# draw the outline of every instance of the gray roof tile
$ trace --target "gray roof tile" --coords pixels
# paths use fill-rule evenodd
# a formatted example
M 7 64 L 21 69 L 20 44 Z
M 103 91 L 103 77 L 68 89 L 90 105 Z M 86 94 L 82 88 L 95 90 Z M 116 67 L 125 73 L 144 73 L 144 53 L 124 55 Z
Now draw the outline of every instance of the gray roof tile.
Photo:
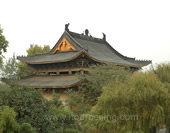
M 25 87 L 42 88 L 66 88 L 71 87 L 77 85 L 80 81 L 77 77 L 73 75 L 61 76 L 45 76 L 47 75 L 43 76 L 39 76 L 33 75 L 35 76 L 30 76 L 25 78 L 21 78 L 20 80 L 2 79 L 2 81 L 8 84 L 11 84 L 13 82 L 18 83 L 18 84 L 23 86 Z
M 115 64 L 128 66 L 135 67 L 139 67 L 139 68 L 147 65 L 151 63 L 151 61 L 139 61 L 134 59 L 136 58 L 131 58 L 124 56 L 117 51 L 113 48 L 111 47 L 109 43 L 102 39 L 84 35 L 68 31 L 65 31 L 56 44 L 48 54 L 34 56 L 32 57 L 18 57 L 18 59 L 29 64 L 40 64 L 49 63 L 62 62 L 70 60 L 79 55 L 83 51 L 90 57 L 93 59 L 94 59 L 99 62 L 113 63 Z M 58 45 L 63 37 L 67 37 L 66 38 L 71 44 L 77 48 L 77 51 L 68 51 L 60 52 L 58 51 L 54 54 L 52 54 L 52 52 Z

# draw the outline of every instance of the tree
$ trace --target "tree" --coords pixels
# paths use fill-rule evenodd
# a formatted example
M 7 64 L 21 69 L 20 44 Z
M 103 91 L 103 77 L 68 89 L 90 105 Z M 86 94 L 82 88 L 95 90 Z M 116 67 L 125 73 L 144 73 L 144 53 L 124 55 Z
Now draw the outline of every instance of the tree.
M 81 77 L 86 79 L 84 80 L 88 82 L 85 82 L 79 86 L 81 92 L 83 93 L 86 100 L 86 101 L 88 100 L 91 105 L 95 105 L 97 101 L 98 96 L 100 96 L 102 92 L 102 87 L 106 85 L 111 81 L 113 82 L 114 81 L 118 79 L 122 81 L 123 82 L 127 81 L 128 77 L 132 74 L 131 73 L 129 69 L 129 68 L 122 67 L 110 64 L 105 64 L 101 65 L 94 65 L 90 66 L 88 70 L 88 74 L 82 76 L 84 77 Z
M 3 72 L 2 73 L 3 77 L 7 78 L 16 79 L 17 77 L 16 73 L 17 75 L 17 63 L 15 55 L 13 55 L 13 57 L 8 59 L 4 65 L 2 66 L 2 70 Z
M 88 112 L 88 110 L 89 112 L 91 108 L 91 104 L 90 106 L 87 101 L 86 101 L 84 97 L 81 93 L 70 89 L 70 91 L 69 89 L 66 93 L 70 96 L 69 97 L 66 101 L 66 104 L 67 102 L 69 108 L 73 111 L 75 115 L 80 115 Z
M 1 28 L 1 24 L 0 27 L 0 65 L 2 65 L 2 53 L 7 51 L 8 43 L 8 42 L 3 34 L 3 29 Z
M 36 133 L 35 129 L 33 128 L 32 127 L 29 123 L 22 123 L 19 128 L 19 131 L 17 132 L 22 133 Z
M 78 118 L 76 117 L 74 117 L 74 115 L 72 111 L 70 109 L 61 107 L 57 107 L 53 105 L 51 106 L 50 107 L 49 112 L 50 116 L 49 114 L 49 119 L 56 125 L 57 125 L 58 128 L 57 129 L 58 132 L 69 133 L 79 133 L 81 132 L 81 128 L 79 123 L 78 122 Z
M 21 128 L 17 129 L 21 132 L 26 129 L 30 132 L 24 132 L 27 133 L 34 133 L 34 128 L 36 129 L 37 133 L 52 133 L 56 131 L 56 132 L 63 131 L 66 133 L 72 132 L 73 133 L 79 133 L 80 131 L 80 126 L 77 121 L 77 120 L 74 119 L 72 111 L 63 107 L 61 102 L 60 102 L 58 97 L 54 97 L 54 99 L 50 101 L 44 99 L 43 95 L 41 90 L 33 89 L 29 88 L 23 88 L 19 86 L 14 85 L 10 88 L 4 88 L 0 89 L 0 106 L 6 105 L 14 109 L 14 110 L 17 114 L 16 119 L 17 123 L 23 123 L 18 126 Z
M 119 79 L 123 82 L 126 82 L 129 76 L 132 74 L 128 68 L 117 66 L 110 64 L 105 64 L 101 65 L 94 65 L 90 66 L 88 70 L 88 74 L 82 75 L 78 75 L 80 79 L 84 81 L 78 87 L 78 92 L 72 91 L 67 92 L 69 95 L 68 103 L 75 113 L 80 115 L 80 114 L 88 112 L 91 108 L 92 106 L 96 105 L 98 98 L 102 93 L 103 91 L 102 87 L 106 85 L 110 82 L 112 81 L 113 82 Z
M 158 77 L 162 82 L 166 83 L 170 83 L 170 63 L 166 63 L 168 64 L 161 64 L 157 65 L 155 69 L 153 68 L 152 70 Z
M 31 44 L 29 49 L 27 49 L 27 56 L 33 56 L 37 54 L 41 54 L 48 53 L 50 50 L 50 46 L 48 45 L 44 45 L 44 47 L 42 47 L 36 44 L 37 45 Z
M 17 70 L 17 74 L 16 72 L 17 77 L 24 77 L 29 76 L 35 74 L 35 70 L 31 67 L 25 63 L 21 62 L 20 61 L 17 65 L 18 69 Z
M 142 131 L 144 133 L 156 133 L 156 128 L 165 123 L 169 128 L 170 124 L 168 120 L 170 116 L 170 95 L 168 92 L 168 90 L 155 74 L 151 72 L 144 73 L 138 72 L 132 75 L 127 82 L 123 82 L 118 79 L 112 83 L 112 81 L 103 87 L 103 92 L 99 98 L 97 103 L 92 109 L 90 115 L 95 115 L 103 117 L 107 119 L 101 120 L 101 119 L 97 121 L 93 120 L 92 121 L 88 120 L 84 121 L 83 126 L 87 129 L 90 124 L 94 126 L 89 128 L 89 130 L 93 128 L 93 132 L 98 131 L 102 133 L 107 132 L 107 133 L 116 131 L 121 133 L 128 132 L 126 131 L 138 132 Z
M 18 86 L 14 86 L 11 88 L 7 90 L 9 91 L 3 90 L 1 91 L 0 96 L 0 106 L 5 105 L 13 108 L 16 113 L 18 114 L 16 118 L 17 122 L 20 123 L 30 123 L 35 129 L 36 127 L 37 132 L 46 133 L 48 133 L 47 129 L 56 129 L 50 121 L 46 119 L 48 114 L 48 101 L 45 99 L 44 99 L 40 90 L 24 88 Z
M 16 78 L 28 76 L 35 74 L 35 70 L 31 67 L 25 63 L 19 62 L 18 64 L 16 57 L 14 53 L 13 57 L 9 58 L 6 62 L 6 63 L 1 66 L 3 72 L 2 75 L 6 78 L 16 79 Z M 26 51 L 28 52 L 28 56 L 32 56 L 36 54 L 44 53 L 49 52 L 50 47 L 48 46 L 50 45 L 44 45 L 44 47 L 42 47 L 37 45 L 33 46 L 35 45 L 30 45 L 30 48 Z M 1 63 L 2 62 L 1 59 L 3 58 L 0 58 Z
M 59 95 L 56 95 L 54 91 L 53 95 L 53 99 L 49 101 L 49 109 L 48 113 L 49 111 L 48 119 L 49 119 L 58 127 L 56 132 L 69 133 L 80 133 L 81 131 L 81 127 L 79 123 L 78 124 L 78 119 L 74 118 L 73 112 L 68 108 L 65 107 L 59 99 Z
M 2 53 L 7 51 L 8 43 L 8 42 L 3 34 L 3 29 L 1 28 L 1 24 L 0 27 L 0 55 L 2 55 Z
M 23 123 L 21 124 L 17 123 L 16 118 L 17 113 L 14 110 L 14 109 L 7 106 L 1 106 L 0 109 L 0 133 L 36 133 L 34 128 L 32 128 L 32 126 L 28 123 Z
M 48 45 L 44 45 L 44 47 L 42 47 L 36 44 L 37 45 L 31 44 L 29 49 L 27 49 L 27 56 L 33 56 L 37 54 L 39 54 L 48 53 L 50 50 L 50 46 Z M 21 62 L 18 63 L 18 68 L 17 75 L 18 77 L 22 77 L 29 76 L 35 74 L 35 70 L 25 63 Z
M 125 122 L 121 124 L 119 123 L 123 122 L 121 120 L 119 121 L 120 116 L 128 113 L 127 110 L 127 101 L 126 92 L 127 92 L 125 83 L 116 79 L 115 81 L 111 81 L 106 85 L 102 88 L 103 92 L 99 98 L 98 97 L 98 101 L 96 105 L 92 107 L 91 112 L 82 117 L 85 118 L 87 118 L 82 121 L 83 128 L 85 129 L 85 133 L 91 133 L 95 132 L 102 133 L 111 133 L 116 132 L 123 133 L 122 130 L 125 126 L 126 124 Z
M 168 93 L 168 88 L 166 88 L 162 82 L 158 79 L 157 75 L 151 72 L 147 73 L 138 73 L 136 74 L 130 79 L 129 84 L 131 87 L 130 86 L 129 101 L 129 107 L 130 111 L 138 115 L 139 116 L 139 120 L 137 122 L 141 129 L 145 132 L 155 133 L 156 127 L 158 127 L 163 124 L 165 124 L 169 126 L 169 121 L 168 121 L 170 110 L 170 93 Z
M 16 120 L 15 121 L 16 115 L 16 114 L 13 109 L 8 107 L 9 106 L 2 106 L 0 109 L 0 133 L 15 133 L 13 132 L 17 131 L 18 127 L 16 126 L 18 126 Z

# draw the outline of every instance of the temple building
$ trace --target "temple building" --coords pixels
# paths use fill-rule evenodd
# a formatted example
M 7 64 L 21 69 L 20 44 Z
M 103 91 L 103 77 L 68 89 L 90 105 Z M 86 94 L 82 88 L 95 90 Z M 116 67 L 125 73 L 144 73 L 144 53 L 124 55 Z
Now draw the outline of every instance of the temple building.
M 82 73 L 87 73 L 87 69 L 89 65 L 93 64 L 102 63 L 112 63 L 119 66 L 126 66 L 131 68 L 137 70 L 151 63 L 151 61 L 142 60 L 137 60 L 134 58 L 130 58 L 125 56 L 121 54 L 112 47 L 106 40 L 106 36 L 103 32 L 103 38 L 96 38 L 89 35 L 89 32 L 86 28 L 85 33 L 80 34 L 72 32 L 68 29 L 69 24 L 66 24 L 64 33 L 61 36 L 58 41 L 49 53 L 37 55 L 29 57 L 19 56 L 18 60 L 27 64 L 32 67 L 36 70 L 36 74 L 31 76 L 21 78 L 17 82 L 21 85 L 25 87 L 38 88 L 56 88 L 60 89 L 64 88 L 68 88 L 76 86 L 81 81 L 74 74 L 78 72 Z M 3 81 L 9 84 L 11 80 L 3 79 Z

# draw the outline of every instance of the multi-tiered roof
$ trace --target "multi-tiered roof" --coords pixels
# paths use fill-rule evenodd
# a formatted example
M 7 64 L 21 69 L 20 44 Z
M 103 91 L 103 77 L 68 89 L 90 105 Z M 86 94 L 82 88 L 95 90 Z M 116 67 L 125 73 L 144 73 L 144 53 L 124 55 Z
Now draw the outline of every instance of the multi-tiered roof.
M 134 58 L 130 58 L 125 56 L 121 54 L 112 47 L 106 40 L 106 36 L 104 33 L 102 39 L 93 37 L 89 34 L 88 30 L 85 30 L 85 34 L 80 34 L 73 32 L 69 31 L 67 24 L 64 32 L 56 44 L 49 53 L 45 54 L 36 55 L 31 57 L 18 57 L 19 61 L 26 63 L 36 69 L 37 74 L 29 77 L 21 78 L 18 82 L 22 85 L 27 87 L 44 88 L 66 88 L 74 86 L 79 83 L 79 79 L 73 74 L 78 71 L 85 71 L 89 64 L 102 63 L 112 63 L 116 65 L 123 66 L 127 66 L 131 68 L 138 69 L 151 63 L 151 61 L 146 61 L 137 60 Z M 43 75 L 39 73 L 44 73 Z

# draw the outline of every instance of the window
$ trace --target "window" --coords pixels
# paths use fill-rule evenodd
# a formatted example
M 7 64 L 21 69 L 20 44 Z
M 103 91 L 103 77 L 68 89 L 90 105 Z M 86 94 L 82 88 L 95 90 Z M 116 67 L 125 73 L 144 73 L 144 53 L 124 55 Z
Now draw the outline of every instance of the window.
M 46 72 L 39 72 L 38 75 L 46 75 Z
M 88 74 L 88 71 L 84 71 L 84 74 Z
M 55 72 L 48 72 L 48 75 L 57 75 L 57 73 Z
M 80 71 L 72 71 L 72 74 L 76 74 L 81 72 Z
M 68 70 L 67 72 L 61 72 L 58 74 L 63 75 L 68 75 L 69 74 Z

